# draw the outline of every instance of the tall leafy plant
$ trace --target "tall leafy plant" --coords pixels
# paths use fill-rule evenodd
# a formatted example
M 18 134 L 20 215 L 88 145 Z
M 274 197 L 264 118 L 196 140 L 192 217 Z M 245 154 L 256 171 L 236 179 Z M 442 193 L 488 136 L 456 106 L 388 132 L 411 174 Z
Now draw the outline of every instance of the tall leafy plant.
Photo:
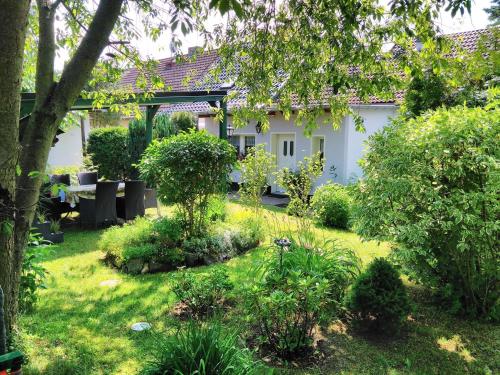
M 251 206 L 255 213 L 257 213 L 261 205 L 261 198 L 267 188 L 271 183 L 270 179 L 276 167 L 275 155 L 265 151 L 264 145 L 258 145 L 257 147 L 251 148 L 244 159 L 238 162 L 239 168 L 241 172 L 240 185 L 240 193 L 242 200 Z
M 273 258 L 264 265 L 262 279 L 251 288 L 247 295 L 248 309 L 253 312 L 249 320 L 257 327 L 260 343 L 269 348 L 279 356 L 286 359 L 291 359 L 301 354 L 311 346 L 313 333 L 317 325 L 335 317 L 338 313 L 348 287 L 354 279 L 358 271 L 358 260 L 353 252 L 339 247 L 333 241 L 309 248 L 299 245 L 293 241 L 287 246 L 282 246 Z
M 394 257 L 411 277 L 429 286 L 438 288 L 451 309 L 473 316 L 489 316 L 498 318 L 499 311 L 498 300 L 499 291 L 498 276 L 498 246 L 500 207 L 498 196 L 500 188 L 500 110 L 497 103 L 492 103 L 486 108 L 473 108 L 459 107 L 438 110 L 412 120 L 397 119 L 389 126 L 369 139 L 369 151 L 361 164 L 365 175 L 357 194 L 357 222 L 360 234 L 365 237 L 396 242 Z
M 157 186 L 159 198 L 164 204 L 176 204 L 185 224 L 185 228 L 187 236 L 195 236 L 203 234 L 206 229 L 206 224 L 207 211 L 210 197 L 227 191 L 230 173 L 236 161 L 234 150 L 227 141 L 219 139 L 204 132 L 192 131 L 158 141 L 153 142 L 146 150 L 139 166 L 142 177 L 154 186 Z
M 318 153 L 310 157 L 305 157 L 303 161 L 299 161 L 295 170 L 285 168 L 277 172 L 276 183 L 285 189 L 290 198 L 290 202 L 288 206 L 287 211 L 289 214 L 301 217 L 305 216 L 307 214 L 309 207 L 309 196 L 312 192 L 312 188 L 316 179 L 320 177 L 323 172 L 323 167 L 324 163 L 319 153 Z

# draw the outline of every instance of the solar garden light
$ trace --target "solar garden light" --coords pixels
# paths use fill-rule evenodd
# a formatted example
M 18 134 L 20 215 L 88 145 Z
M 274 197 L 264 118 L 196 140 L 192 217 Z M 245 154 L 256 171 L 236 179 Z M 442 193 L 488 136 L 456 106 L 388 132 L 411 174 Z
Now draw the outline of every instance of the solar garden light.
M 284 251 L 289 249 L 290 245 L 292 244 L 291 240 L 285 237 L 283 238 L 279 238 L 274 240 L 274 242 L 280 249 L 279 258 L 280 256 L 280 271 L 282 268 L 282 263 L 283 253 Z

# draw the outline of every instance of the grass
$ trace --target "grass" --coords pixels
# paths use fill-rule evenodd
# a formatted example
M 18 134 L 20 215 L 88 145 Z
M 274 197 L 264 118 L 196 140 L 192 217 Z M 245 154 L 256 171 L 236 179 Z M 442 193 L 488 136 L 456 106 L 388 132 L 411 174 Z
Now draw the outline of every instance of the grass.
M 170 287 L 174 273 L 134 276 L 125 275 L 107 267 L 100 260 L 103 254 L 95 249 L 102 231 L 69 230 L 65 234 L 65 243 L 55 246 L 42 262 L 49 271 L 48 288 L 40 293 L 40 300 L 34 312 L 20 316 L 20 342 L 30 361 L 24 369 L 24 374 L 136 374 L 156 343 L 150 332 L 137 333 L 130 330 L 131 323 L 142 321 L 151 322 L 155 332 L 175 333 L 181 323 L 168 313 L 176 301 Z M 450 316 L 432 306 L 424 289 L 411 286 L 412 296 L 415 303 L 415 310 L 408 328 L 401 337 L 391 342 L 360 336 L 338 322 L 323 330 L 324 340 L 321 344 L 322 352 L 327 354 L 315 366 L 295 371 L 293 364 L 282 373 L 321 374 L 491 374 L 500 372 L 499 343 L 500 331 L 498 326 L 462 320 Z M 374 257 L 387 255 L 390 246 L 373 242 L 363 242 L 352 232 L 316 228 L 316 234 L 327 239 L 334 239 L 344 246 L 354 249 L 365 265 Z M 227 267 L 236 287 L 235 295 L 245 283 L 253 282 L 249 269 L 271 254 L 270 247 L 263 246 L 224 264 L 210 267 Z M 268 217 L 268 234 L 278 231 L 277 227 L 297 225 L 279 210 L 272 208 Z M 243 314 L 233 311 L 221 318 L 223 323 L 234 328 L 244 328 Z M 239 205 L 229 204 L 230 221 L 237 222 L 248 218 Z M 210 268 L 200 267 L 193 272 L 205 272 Z

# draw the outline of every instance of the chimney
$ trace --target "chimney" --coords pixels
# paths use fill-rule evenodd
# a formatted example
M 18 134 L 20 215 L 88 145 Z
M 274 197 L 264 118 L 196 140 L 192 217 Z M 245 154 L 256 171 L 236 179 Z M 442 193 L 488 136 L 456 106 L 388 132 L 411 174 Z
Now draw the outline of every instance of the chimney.
M 190 57 L 192 56 L 199 51 L 203 50 L 202 49 L 201 47 L 197 46 L 192 46 L 194 47 L 189 47 L 188 50 L 188 56 Z

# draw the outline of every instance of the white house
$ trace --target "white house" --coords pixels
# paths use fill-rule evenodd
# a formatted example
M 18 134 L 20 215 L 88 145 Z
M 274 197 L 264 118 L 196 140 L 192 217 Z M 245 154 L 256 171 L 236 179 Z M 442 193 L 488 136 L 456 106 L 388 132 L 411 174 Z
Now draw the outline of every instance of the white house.
M 330 180 L 344 184 L 354 181 L 361 176 L 362 172 L 357 162 L 362 157 L 364 148 L 364 141 L 372 134 L 386 125 L 390 117 L 396 114 L 397 108 L 396 104 L 379 104 L 377 105 L 358 105 L 353 108 L 363 117 L 366 130 L 363 134 L 355 130 L 353 119 L 349 116 L 344 118 L 342 125 L 338 130 L 334 130 L 329 126 L 323 125 L 313 132 L 312 136 L 308 137 L 304 135 L 304 129 L 296 125 L 294 115 L 288 121 L 280 113 L 270 114 L 270 129 L 266 133 L 256 131 L 256 122 L 250 123 L 247 127 L 235 129 L 230 141 L 243 155 L 246 148 L 260 144 L 264 144 L 266 150 L 276 155 L 276 162 L 279 169 L 286 167 L 294 169 L 298 161 L 319 152 L 323 154 L 325 165 L 323 175 L 317 180 L 316 187 Z M 215 135 L 219 134 L 219 126 L 213 117 L 200 117 L 199 122 L 200 127 Z M 279 186 L 275 185 L 270 188 L 272 192 L 283 192 Z M 234 172 L 232 177 L 237 183 L 238 179 L 238 172 Z M 227 121 L 231 125 L 231 116 Z

